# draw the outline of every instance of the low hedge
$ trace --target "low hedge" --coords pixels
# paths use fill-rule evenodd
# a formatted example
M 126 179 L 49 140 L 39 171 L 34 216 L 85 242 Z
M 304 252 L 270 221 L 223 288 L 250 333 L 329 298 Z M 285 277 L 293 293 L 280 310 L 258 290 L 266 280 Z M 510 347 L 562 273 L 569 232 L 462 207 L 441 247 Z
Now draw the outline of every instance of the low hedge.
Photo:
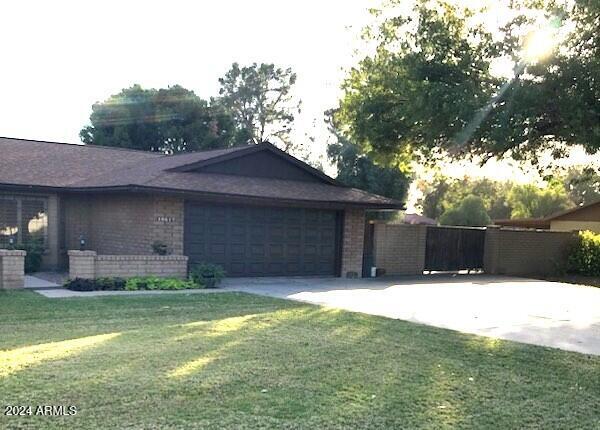
M 583 275 L 592 276 L 600 276 L 600 234 L 589 231 L 584 231 L 579 233 L 579 240 L 572 250 L 569 256 L 569 267 L 571 272 Z
M 67 289 L 77 291 L 117 291 L 121 290 L 126 291 L 149 290 L 178 290 L 204 288 L 204 286 L 190 280 L 185 280 L 173 278 L 161 278 L 160 277 L 135 277 L 127 279 L 117 278 L 109 278 L 87 279 L 77 278 L 69 281 L 63 286 Z

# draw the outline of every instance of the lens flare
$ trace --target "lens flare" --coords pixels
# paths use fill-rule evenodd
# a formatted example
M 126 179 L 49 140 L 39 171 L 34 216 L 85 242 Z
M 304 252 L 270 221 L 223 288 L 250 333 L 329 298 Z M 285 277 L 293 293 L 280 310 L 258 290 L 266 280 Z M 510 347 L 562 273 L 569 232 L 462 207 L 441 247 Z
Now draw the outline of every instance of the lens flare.
M 535 63 L 548 57 L 553 51 L 556 45 L 556 39 L 557 35 L 555 30 L 551 28 L 540 28 L 529 33 L 525 40 L 523 55 L 524 60 L 530 63 Z

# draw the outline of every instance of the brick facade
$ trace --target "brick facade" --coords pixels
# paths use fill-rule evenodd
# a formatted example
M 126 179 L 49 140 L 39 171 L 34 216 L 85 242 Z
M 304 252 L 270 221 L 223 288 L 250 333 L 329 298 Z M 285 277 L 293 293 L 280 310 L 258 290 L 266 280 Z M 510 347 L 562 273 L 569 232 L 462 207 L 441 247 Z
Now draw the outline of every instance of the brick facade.
M 486 237 L 484 257 L 484 271 L 489 274 L 512 275 L 545 275 L 554 274 L 566 267 L 569 249 L 576 241 L 577 235 L 572 232 L 563 232 L 543 230 L 523 230 L 506 228 L 488 227 L 486 231 Z
M 362 277 L 364 241 L 365 217 L 365 211 L 361 209 L 347 209 L 344 214 L 342 249 L 341 274 L 342 277 Z
M 407 275 L 422 274 L 424 269 L 426 244 L 426 237 L 427 227 L 423 225 L 391 224 L 376 223 L 374 231 L 374 263 L 377 268 L 384 269 L 386 274 L 391 275 Z
M 0 249 L 0 289 L 5 289 L 24 288 L 24 260 L 26 253 L 25 251 L 17 250 L 8 250 Z
M 158 196 L 113 194 L 98 196 L 69 196 L 64 199 L 65 249 L 79 249 L 79 240 L 82 234 L 86 241 L 86 249 L 94 250 L 100 254 L 119 255 L 153 255 L 152 242 L 159 241 L 165 243 L 170 254 L 183 255 L 183 239 L 184 205 L 182 199 Z
M 71 279 L 80 278 L 92 279 L 106 277 L 117 277 L 126 278 L 138 276 L 151 276 L 185 278 L 187 277 L 187 267 L 188 257 L 179 255 L 169 255 L 165 256 L 151 255 L 99 255 L 93 251 L 69 251 L 69 276 Z

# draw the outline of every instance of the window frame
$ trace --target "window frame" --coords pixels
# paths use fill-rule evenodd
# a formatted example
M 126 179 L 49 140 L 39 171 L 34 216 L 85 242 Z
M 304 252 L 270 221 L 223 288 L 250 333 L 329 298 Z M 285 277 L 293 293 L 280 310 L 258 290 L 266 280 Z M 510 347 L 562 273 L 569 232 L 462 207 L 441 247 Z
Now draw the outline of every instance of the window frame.
M 17 225 L 17 234 L 12 236 L 16 238 L 16 243 L 23 243 L 23 201 L 33 201 L 42 202 L 43 206 L 43 211 L 47 218 L 46 223 L 43 229 L 42 238 L 43 247 L 47 249 L 49 217 L 48 210 L 48 202 L 49 198 L 46 196 L 26 195 L 18 194 L 0 194 L 0 200 L 9 200 L 16 201 L 17 209 L 16 207 Z

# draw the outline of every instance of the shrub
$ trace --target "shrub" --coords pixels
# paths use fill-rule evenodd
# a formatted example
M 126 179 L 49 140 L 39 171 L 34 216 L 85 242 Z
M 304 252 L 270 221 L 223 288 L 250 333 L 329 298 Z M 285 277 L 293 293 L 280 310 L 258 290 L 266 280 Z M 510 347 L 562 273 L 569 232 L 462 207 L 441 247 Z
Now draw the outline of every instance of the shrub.
M 579 240 L 572 250 L 569 256 L 569 266 L 571 271 L 584 275 L 591 276 L 600 276 L 600 234 L 589 231 L 584 231 L 579 233 Z
M 123 290 L 126 282 L 125 279 L 119 278 L 100 278 L 95 280 L 99 290 L 107 290 L 111 291 L 118 290 Z
M 77 278 L 68 281 L 64 284 L 64 288 L 71 290 L 78 291 L 93 291 L 98 289 L 96 282 L 96 280 L 88 279 Z
M 65 288 L 76 291 L 113 291 L 124 290 L 128 291 L 147 290 L 177 290 L 199 288 L 193 281 L 170 278 L 148 277 L 134 277 L 126 280 L 121 278 L 109 278 L 87 279 L 76 278 L 67 282 L 64 286 Z
M 198 265 L 194 265 L 190 271 L 190 276 L 191 280 L 200 286 L 204 286 L 208 288 L 213 288 L 217 286 L 221 281 L 225 277 L 226 273 L 223 268 L 219 265 L 208 263 L 203 263 Z
M 43 254 L 45 249 L 42 241 L 38 239 L 33 239 L 19 244 L 14 248 L 26 251 L 24 266 L 25 273 L 31 273 L 39 271 L 42 261 Z
M 125 290 L 131 291 L 140 290 L 177 290 L 199 288 L 193 281 L 173 278 L 164 278 L 154 277 L 136 277 L 128 279 L 125 284 Z

